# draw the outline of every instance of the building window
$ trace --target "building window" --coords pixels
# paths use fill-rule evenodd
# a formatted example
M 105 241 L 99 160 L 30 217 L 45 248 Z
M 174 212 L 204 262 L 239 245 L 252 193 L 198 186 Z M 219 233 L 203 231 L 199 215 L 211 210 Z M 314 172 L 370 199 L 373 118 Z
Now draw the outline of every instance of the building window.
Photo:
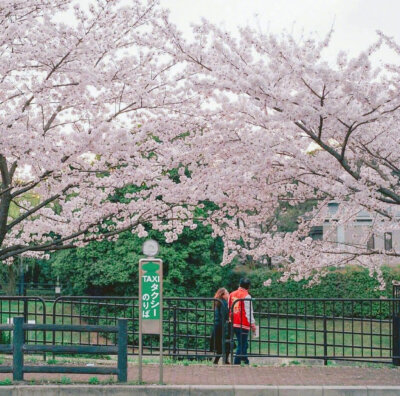
M 392 233 L 390 232 L 385 232 L 384 235 L 384 246 L 386 251 L 388 251 L 392 250 Z
M 375 243 L 374 234 L 371 234 L 371 235 L 368 241 L 367 242 L 367 249 L 370 250 L 374 250 L 375 248 Z
M 313 240 L 322 240 L 323 238 L 323 227 L 321 226 L 312 226 L 309 235 Z
M 339 204 L 336 202 L 329 202 L 328 205 L 328 209 L 329 215 L 334 215 L 338 212 Z

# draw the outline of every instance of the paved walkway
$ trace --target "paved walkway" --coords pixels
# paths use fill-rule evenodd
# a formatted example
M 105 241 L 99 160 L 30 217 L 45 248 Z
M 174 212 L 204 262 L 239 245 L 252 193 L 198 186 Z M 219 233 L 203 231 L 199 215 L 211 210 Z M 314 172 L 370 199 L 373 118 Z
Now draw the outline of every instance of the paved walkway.
M 349 366 L 331 367 L 316 366 L 310 367 L 299 366 L 279 367 L 270 366 L 254 367 L 240 367 L 196 365 L 185 366 L 179 365 L 166 365 L 164 369 L 164 383 L 172 385 L 347 385 L 387 385 L 400 385 L 400 368 L 348 367 Z M 48 380 L 54 381 L 58 380 L 63 376 L 69 376 L 73 382 L 87 382 L 92 375 L 58 374 L 24 374 L 25 381 L 34 380 L 40 382 Z M 158 383 L 159 374 L 157 365 L 143 365 L 143 381 L 148 384 L 154 384 Z M 138 366 L 129 366 L 128 381 L 133 382 L 138 380 Z M 12 374 L 0 374 L 0 379 L 12 378 Z M 104 380 L 111 377 L 98 375 L 99 380 Z
M 400 385 L 400 369 L 380 368 L 329 367 L 302 367 L 296 366 L 280 367 L 265 366 L 261 367 L 232 367 L 220 366 L 216 367 L 191 365 L 193 366 L 168 366 L 164 368 L 164 382 L 168 384 L 231 385 Z M 143 373 L 144 381 L 154 383 L 158 381 L 158 366 L 144 366 Z M 129 372 L 129 378 L 133 380 L 137 378 L 137 368 L 131 368 Z

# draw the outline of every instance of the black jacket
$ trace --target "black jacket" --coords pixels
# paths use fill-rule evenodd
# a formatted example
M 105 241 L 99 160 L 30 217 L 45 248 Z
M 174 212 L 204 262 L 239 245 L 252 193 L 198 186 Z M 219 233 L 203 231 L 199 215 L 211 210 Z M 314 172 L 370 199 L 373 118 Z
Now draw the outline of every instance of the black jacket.
M 210 340 L 210 351 L 214 351 L 218 353 L 222 353 L 222 339 L 223 335 L 222 330 L 224 327 L 225 339 L 228 340 L 228 330 L 229 326 L 228 321 L 229 314 L 228 305 L 226 300 L 220 300 L 223 302 L 215 308 L 214 315 L 214 324 L 213 329 Z M 228 354 L 229 350 L 229 342 L 225 341 L 225 350 Z

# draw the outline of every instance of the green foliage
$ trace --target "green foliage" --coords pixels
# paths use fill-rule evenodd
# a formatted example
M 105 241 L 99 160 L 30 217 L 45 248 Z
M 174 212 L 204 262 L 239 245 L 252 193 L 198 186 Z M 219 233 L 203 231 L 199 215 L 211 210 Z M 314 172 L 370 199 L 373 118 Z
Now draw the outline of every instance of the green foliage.
M 16 282 L 18 271 L 17 266 L 15 263 L 8 265 L 1 265 L 0 268 L 0 287 L 2 291 L 5 295 L 15 295 L 16 293 Z
M 60 383 L 64 385 L 68 385 L 72 383 L 72 382 L 71 378 L 64 376 L 62 376 L 60 380 Z
M 292 360 L 294 361 L 290 361 L 290 365 L 299 365 L 302 363 L 296 360 Z
M 284 283 L 278 282 L 277 281 L 283 273 L 275 270 L 269 270 L 262 268 L 255 270 L 248 275 L 252 283 L 252 288 L 251 293 L 253 297 L 266 298 L 270 297 L 291 298 L 347 298 L 351 299 L 358 298 L 379 298 L 382 296 L 391 297 L 392 289 L 392 279 L 400 279 L 400 273 L 395 269 L 388 267 L 384 267 L 383 271 L 387 284 L 387 289 L 383 291 L 378 290 L 379 283 L 376 279 L 369 276 L 368 270 L 354 266 L 349 266 L 343 269 L 334 269 L 333 267 L 326 277 L 322 278 L 320 283 L 311 287 L 307 287 L 308 280 L 295 281 L 291 279 Z M 270 287 L 264 287 L 262 283 L 270 277 L 273 281 Z
M 106 241 L 100 242 L 93 242 L 84 248 L 60 252 L 54 255 L 51 260 L 53 277 L 59 276 L 61 283 L 67 285 L 67 288 L 63 290 L 63 294 L 81 295 L 85 294 L 94 295 L 100 294 L 107 295 L 122 295 L 128 293 L 135 294 L 135 289 L 131 287 L 137 284 L 137 264 L 140 257 L 137 253 L 136 245 L 133 237 L 129 232 L 121 235 L 120 239 L 115 242 Z
M 141 251 L 143 240 L 126 231 L 116 242 L 93 242 L 83 248 L 59 252 L 53 255 L 50 262 L 50 268 L 53 279 L 58 276 L 62 284 L 67 285 L 63 290 L 64 295 L 138 296 L 138 262 L 143 256 Z M 237 287 L 239 275 L 233 271 L 233 265 L 221 267 L 222 253 L 222 240 L 212 238 L 210 229 L 199 224 L 196 230 L 185 229 L 179 239 L 172 244 L 167 244 L 162 234 L 151 230 L 149 236 L 160 243 L 160 255 L 164 263 L 164 296 L 213 297 L 217 289 L 224 286 L 230 290 Z M 108 306 L 84 306 L 80 307 L 81 314 L 90 314 L 89 316 L 113 317 L 118 314 L 114 305 Z M 180 315 L 187 315 L 187 319 L 193 322 L 197 320 L 195 306 L 192 311 L 181 311 Z M 89 318 L 88 322 L 94 324 L 112 324 L 103 318 L 98 323 L 96 318 L 93 323 Z M 208 312 L 208 323 L 213 321 L 213 309 Z M 128 312 L 131 308 L 119 308 L 125 311 L 120 315 L 134 315 Z M 187 345 L 197 343 L 198 339 L 189 339 Z M 144 336 L 144 342 L 146 343 L 151 336 Z M 130 333 L 130 342 L 134 342 Z M 166 321 L 164 327 L 169 326 Z M 172 310 L 167 313 L 172 315 Z
M 112 242 L 108 241 L 94 242 L 83 248 L 55 253 L 50 260 L 51 276 L 55 279 L 58 275 L 61 283 L 67 285 L 62 292 L 66 295 L 138 295 L 138 262 L 143 256 L 141 252 L 143 239 L 127 232 L 120 235 L 119 240 Z M 212 296 L 218 288 L 224 286 L 230 288 L 237 284 L 238 276 L 232 271 L 233 266 L 220 267 L 219 263 L 222 259 L 222 242 L 219 238 L 215 239 L 211 237 L 211 230 L 199 224 L 196 230 L 185 229 L 178 239 L 172 244 L 167 244 L 162 234 L 158 232 L 151 231 L 149 236 L 157 240 L 160 244 L 160 251 L 159 256 L 164 260 L 164 296 Z
M 59 361 L 55 359 L 48 359 L 47 362 L 48 365 L 55 365 L 59 363 Z
M 89 384 L 94 385 L 98 385 L 100 382 L 98 378 L 96 377 L 90 377 L 88 381 Z
M 322 278 L 320 283 L 308 288 L 308 279 L 297 282 L 291 279 L 284 283 L 278 282 L 281 273 L 275 270 L 258 269 L 248 275 L 252 282 L 251 295 L 256 298 L 283 298 L 293 299 L 288 302 L 282 301 L 276 304 L 276 309 L 282 312 L 299 313 L 306 311 L 317 315 L 332 314 L 359 317 L 367 317 L 386 318 L 391 315 L 391 304 L 369 303 L 336 302 L 327 304 L 324 311 L 324 303 L 306 303 L 299 300 L 308 298 L 347 299 L 376 299 L 392 297 L 392 279 L 400 279 L 399 269 L 384 266 L 383 271 L 387 286 L 385 290 L 381 291 L 377 280 L 369 276 L 369 270 L 355 266 L 349 266 L 342 269 L 332 268 L 326 277 Z M 270 287 L 264 287 L 263 282 L 270 277 L 273 281 Z
M 7 345 L 11 343 L 11 341 L 10 332 L 2 331 L 0 331 L 0 344 L 2 344 Z
M 293 232 L 298 229 L 298 218 L 308 212 L 312 210 L 315 205 L 316 207 L 317 201 L 315 200 L 309 200 L 298 204 L 297 206 L 292 206 L 287 202 L 280 202 L 279 208 L 276 214 L 278 229 L 279 232 Z
M 3 386 L 12 385 L 12 380 L 8 378 L 3 379 L 5 380 L 0 380 L 0 386 Z

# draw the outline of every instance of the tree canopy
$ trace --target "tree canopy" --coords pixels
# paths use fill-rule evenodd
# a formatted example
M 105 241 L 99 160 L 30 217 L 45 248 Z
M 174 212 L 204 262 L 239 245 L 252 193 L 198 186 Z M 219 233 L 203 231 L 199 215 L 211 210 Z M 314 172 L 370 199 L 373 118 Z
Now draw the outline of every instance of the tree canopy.
M 147 235 L 144 224 L 162 232 L 167 242 L 176 241 L 186 226 L 193 229 L 200 223 L 212 227 L 214 237 L 220 236 L 225 244 L 221 262 L 227 264 L 239 253 L 256 257 L 285 256 L 288 264 L 282 280 L 292 276 L 299 279 L 324 272 L 327 267 L 354 261 L 378 273 L 383 258 L 399 257 L 397 250 L 367 249 L 368 233 L 360 246 L 345 246 L 334 240 L 312 241 L 308 236 L 310 229 L 328 219 L 327 205 L 332 199 L 341 204 L 334 218 L 336 225 L 350 223 L 363 208 L 371 214 L 371 232 L 399 232 L 400 176 L 399 140 L 400 80 L 398 65 L 382 64 L 379 69 L 372 66 L 371 59 L 384 44 L 400 55 L 400 47 L 390 38 L 379 32 L 375 43 L 352 59 L 340 52 L 334 65 L 324 60 L 324 50 L 329 44 L 331 33 L 322 41 L 311 38 L 298 41 L 289 35 L 266 35 L 244 27 L 237 38 L 206 21 L 193 28 L 194 38 L 188 41 L 170 22 L 167 13 L 154 1 L 134 0 L 130 2 L 99 0 L 84 7 L 71 0 L 5 0 L 0 7 L 1 56 L 0 61 L 0 261 L 22 254 L 36 255 L 84 245 L 94 240 L 112 239 L 127 230 L 141 237 Z M 317 202 L 290 232 L 283 232 L 276 211 L 312 200 Z

